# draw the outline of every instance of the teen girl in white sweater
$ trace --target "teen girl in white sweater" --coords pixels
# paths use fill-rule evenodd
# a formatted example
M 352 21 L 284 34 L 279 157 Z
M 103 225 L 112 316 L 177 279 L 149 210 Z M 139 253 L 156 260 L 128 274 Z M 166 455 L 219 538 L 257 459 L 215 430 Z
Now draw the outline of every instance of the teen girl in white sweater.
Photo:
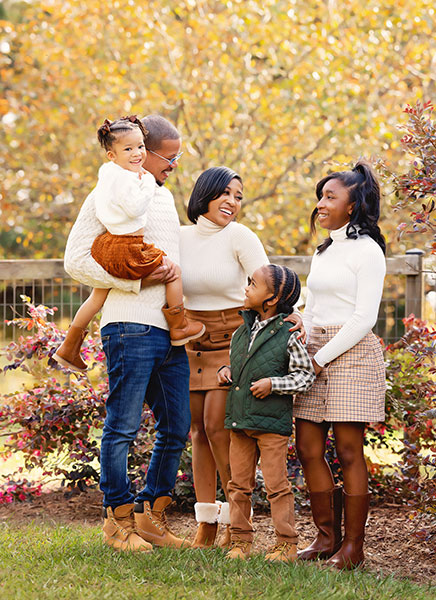
M 317 204 L 311 216 L 312 232 L 316 221 L 329 232 L 329 237 L 316 249 L 308 279 L 308 297 L 303 319 L 308 335 L 308 348 L 317 377 L 311 390 L 297 396 L 294 405 L 296 421 L 296 445 L 309 491 L 313 518 L 319 530 L 314 542 L 298 555 L 303 559 L 330 558 L 328 563 L 339 568 L 353 568 L 363 562 L 363 538 L 369 503 L 367 468 L 363 452 L 365 423 L 384 420 L 385 390 L 385 370 L 381 345 L 371 330 L 376 321 L 383 288 L 385 272 L 385 242 L 378 226 L 380 203 L 379 185 L 369 165 L 361 161 L 350 171 L 332 173 L 321 180 L 316 187 Z M 335 487 L 332 473 L 325 459 L 325 445 L 330 425 L 333 429 L 338 458 L 343 472 L 344 490 Z M 342 541 L 341 526 L 342 504 L 345 510 L 345 535 Z

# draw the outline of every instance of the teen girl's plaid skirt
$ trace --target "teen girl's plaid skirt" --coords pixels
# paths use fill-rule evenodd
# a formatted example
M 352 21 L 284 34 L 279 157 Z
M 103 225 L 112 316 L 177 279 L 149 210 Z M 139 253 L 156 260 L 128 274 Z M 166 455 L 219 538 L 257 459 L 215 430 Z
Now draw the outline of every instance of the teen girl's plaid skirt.
M 311 389 L 295 396 L 294 405 L 294 416 L 300 418 L 316 422 L 379 422 L 385 420 L 385 368 L 381 344 L 378 338 L 370 331 L 364 338 L 349 350 L 341 355 L 326 366 L 317 377 Z M 312 327 L 307 347 L 308 351 L 311 358 L 322 347 L 340 330 L 340 326 Z

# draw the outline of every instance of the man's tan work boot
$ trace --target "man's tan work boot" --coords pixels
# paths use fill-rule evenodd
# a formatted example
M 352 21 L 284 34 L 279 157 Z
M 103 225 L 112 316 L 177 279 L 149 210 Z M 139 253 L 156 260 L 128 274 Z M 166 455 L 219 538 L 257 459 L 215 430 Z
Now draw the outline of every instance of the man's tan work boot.
M 164 496 L 156 499 L 152 510 L 149 502 L 135 503 L 134 508 L 134 515 L 138 534 L 145 540 L 158 546 L 167 546 L 176 548 L 187 547 L 191 545 L 189 541 L 175 536 L 171 531 L 166 520 L 165 510 L 172 500 L 170 496 Z
M 295 561 L 297 558 L 297 551 L 296 544 L 291 544 L 293 543 L 282 541 L 284 542 L 278 542 L 275 546 L 268 550 L 265 556 L 265 560 L 273 562 L 287 562 L 287 563 Z
M 225 558 L 228 559 L 236 559 L 245 560 L 249 557 L 251 549 L 252 543 L 248 541 L 239 539 L 233 539 L 231 542 L 230 548 Z
M 162 311 L 168 324 L 171 343 L 174 346 L 180 346 L 200 337 L 205 333 L 205 325 L 201 322 L 188 319 L 185 314 L 184 304 L 181 304 L 176 306 L 171 307 L 165 306 Z
M 136 529 L 134 514 L 134 504 L 124 504 L 113 509 L 110 507 L 104 508 L 104 523 L 103 527 L 104 537 L 104 542 L 115 549 L 123 551 L 133 551 L 152 552 L 152 545 L 139 536 Z

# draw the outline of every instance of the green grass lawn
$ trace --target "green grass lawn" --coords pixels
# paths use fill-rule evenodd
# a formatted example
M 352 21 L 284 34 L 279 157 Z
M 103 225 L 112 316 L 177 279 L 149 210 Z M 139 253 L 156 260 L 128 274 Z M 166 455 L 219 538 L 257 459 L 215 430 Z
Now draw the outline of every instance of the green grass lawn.
M 382 600 L 423 600 L 436 599 L 436 587 L 420 586 L 412 582 L 358 571 L 341 573 L 306 564 L 283 565 L 266 563 L 259 554 L 246 561 L 227 561 L 220 550 L 186 550 L 157 549 L 151 554 L 116 553 L 102 544 L 101 528 L 78 525 L 58 526 L 32 524 L 21 527 L 4 523 L 0 525 L 0 600 L 42 600 L 135 599 L 171 600 L 194 599 L 250 599 L 255 598 L 305 600 L 349 599 Z

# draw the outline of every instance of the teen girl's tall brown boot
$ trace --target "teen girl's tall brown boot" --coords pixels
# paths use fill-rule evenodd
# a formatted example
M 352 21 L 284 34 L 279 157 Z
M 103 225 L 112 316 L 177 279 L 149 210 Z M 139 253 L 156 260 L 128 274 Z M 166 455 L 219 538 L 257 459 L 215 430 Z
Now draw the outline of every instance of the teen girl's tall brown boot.
M 203 323 L 187 319 L 185 313 L 184 304 L 171 307 L 164 307 L 162 311 L 168 324 L 171 342 L 171 345 L 176 346 L 181 346 L 194 339 L 201 337 L 205 331 L 205 327 Z
M 298 552 L 298 558 L 305 560 L 315 560 L 321 558 L 329 558 L 339 550 L 342 540 L 341 526 L 342 514 L 342 488 L 338 486 L 324 492 L 309 492 L 311 507 L 314 523 L 318 529 L 318 533 L 315 539 L 308 547 L 303 550 Z
M 87 366 L 80 356 L 80 352 L 81 346 L 88 332 L 82 328 L 72 325 L 71 325 L 62 344 L 61 345 L 53 356 L 53 359 L 63 366 L 72 370 L 82 372 L 87 372 Z
M 350 495 L 344 492 L 344 525 L 345 533 L 343 542 L 339 550 L 328 560 L 326 564 L 339 569 L 353 569 L 363 564 L 364 560 L 363 544 L 364 540 L 365 526 L 368 514 L 370 500 L 371 494 L 357 495 Z

